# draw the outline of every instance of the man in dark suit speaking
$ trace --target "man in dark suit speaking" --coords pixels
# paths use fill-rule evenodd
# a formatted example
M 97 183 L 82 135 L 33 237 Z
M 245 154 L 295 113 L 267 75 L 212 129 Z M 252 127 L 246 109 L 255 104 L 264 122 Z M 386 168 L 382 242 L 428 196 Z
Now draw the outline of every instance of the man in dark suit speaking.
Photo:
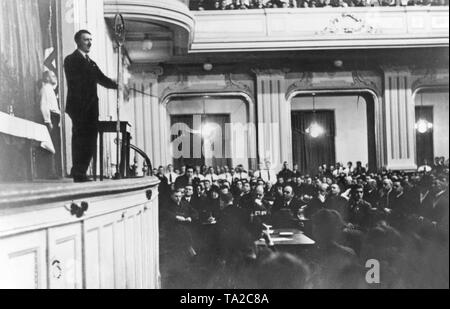
M 77 50 L 66 58 L 64 62 L 65 71 L 68 87 L 68 91 L 66 105 L 66 111 L 72 120 L 73 125 L 72 134 L 72 176 L 75 182 L 83 182 L 88 181 L 86 173 L 90 163 L 96 150 L 97 137 L 98 133 L 99 100 L 97 94 L 97 83 L 109 89 L 118 89 L 117 83 L 105 76 L 98 67 L 95 62 L 90 59 L 88 55 L 92 45 L 92 34 L 85 30 L 81 30 L 75 34 L 75 41 L 77 45 Z

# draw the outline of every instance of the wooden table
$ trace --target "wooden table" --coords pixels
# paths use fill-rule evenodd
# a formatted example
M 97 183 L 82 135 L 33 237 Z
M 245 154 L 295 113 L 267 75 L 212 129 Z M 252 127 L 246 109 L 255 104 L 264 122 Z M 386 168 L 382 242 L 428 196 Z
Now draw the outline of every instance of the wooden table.
M 286 228 L 288 229 L 275 229 L 273 234 L 271 234 L 271 237 L 275 246 L 275 247 L 292 246 L 311 246 L 315 244 L 315 241 L 306 236 L 303 232 L 297 229 L 292 229 Z M 265 246 L 266 244 L 265 239 L 261 239 L 256 242 L 256 246 Z M 283 236 L 279 233 L 292 233 L 292 236 Z
M 120 166 L 119 170 L 121 178 L 127 177 L 129 176 L 130 148 L 130 144 L 131 136 L 127 129 L 132 126 L 127 121 L 121 121 L 120 126 L 121 142 Z M 104 133 L 117 133 L 117 121 L 99 121 L 98 126 L 99 141 L 100 153 L 99 152 L 100 160 L 99 159 L 100 167 L 100 181 L 103 181 L 104 177 L 103 158 L 104 154 L 103 143 L 104 138 L 103 137 Z M 93 161 L 93 172 L 94 180 L 97 180 L 97 151 L 95 151 Z M 120 141 L 116 141 L 119 143 Z

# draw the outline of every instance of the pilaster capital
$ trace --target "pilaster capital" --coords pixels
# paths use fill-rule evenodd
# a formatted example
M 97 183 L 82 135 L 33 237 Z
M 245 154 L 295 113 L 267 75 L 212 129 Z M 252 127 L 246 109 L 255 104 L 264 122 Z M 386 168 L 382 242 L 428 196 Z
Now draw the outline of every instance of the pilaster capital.
M 283 79 L 287 76 L 285 75 L 291 70 L 286 68 L 278 69 L 271 69 L 257 68 L 250 70 L 255 74 L 257 78 L 272 79 Z

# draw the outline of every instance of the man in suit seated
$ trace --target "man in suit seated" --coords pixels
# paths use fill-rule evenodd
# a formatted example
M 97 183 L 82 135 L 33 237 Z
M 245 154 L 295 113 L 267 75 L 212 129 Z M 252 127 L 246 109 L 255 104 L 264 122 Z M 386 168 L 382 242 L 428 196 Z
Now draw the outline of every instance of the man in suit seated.
M 284 179 L 285 182 L 288 182 L 289 179 L 293 177 L 293 172 L 289 169 L 287 160 L 283 163 L 283 167 L 282 170 L 278 173 L 277 177 L 280 178 L 280 177 Z
M 189 184 L 185 186 L 184 191 L 183 202 L 184 200 L 187 204 L 195 209 L 194 205 L 195 199 L 193 198 L 194 192 L 193 185 L 191 184 Z
M 377 185 L 377 181 L 374 179 L 369 179 L 367 182 L 365 189 L 365 200 L 373 206 L 371 207 L 377 208 L 378 206 L 380 196 Z
M 325 208 L 337 211 L 346 222 L 348 218 L 348 200 L 341 196 L 341 190 L 338 184 L 333 184 L 330 188 L 330 193 L 327 197 L 325 204 Z
M 300 201 L 295 198 L 294 189 L 290 186 L 286 186 L 283 190 L 283 198 L 276 200 L 272 209 L 272 219 L 273 225 L 277 227 L 288 228 L 299 228 L 299 223 L 298 216 L 299 210 L 302 205 Z
M 408 218 L 415 210 L 413 206 L 414 203 L 410 200 L 409 196 L 405 192 L 403 184 L 400 180 L 393 181 L 393 196 L 390 207 L 388 211 L 389 216 L 389 220 L 394 227 L 400 228 L 404 227 Z
M 164 230 L 168 233 L 171 246 L 178 253 L 192 257 L 196 255 L 196 252 L 193 247 L 192 230 L 192 223 L 198 219 L 198 214 L 183 198 L 183 191 L 180 189 L 174 191 L 172 195 L 171 200 L 167 206 L 162 212 Z
M 250 194 L 251 198 L 246 205 L 242 208 L 246 215 L 249 226 L 249 230 L 255 238 L 257 238 L 263 223 L 270 223 L 269 211 L 270 213 L 270 205 L 268 201 L 264 197 L 264 186 L 257 186 L 254 192 L 254 194 Z
M 185 188 L 188 185 L 193 185 L 194 175 L 194 171 L 192 167 L 187 167 L 185 172 L 184 175 L 178 177 L 175 181 L 175 185 L 174 185 L 176 190 L 181 188 Z
M 352 196 L 351 200 L 349 204 L 349 214 L 348 221 L 353 225 L 361 230 L 367 230 L 372 227 L 372 226 L 375 221 L 376 209 L 371 206 L 364 198 L 364 190 L 363 186 L 359 185 L 354 188 L 352 192 Z
M 310 201 L 306 207 L 304 207 L 304 215 L 307 219 L 311 219 L 314 214 L 325 207 L 326 197 L 327 199 L 328 190 L 329 186 L 327 184 L 323 184 L 319 186 L 319 187 L 317 195 Z

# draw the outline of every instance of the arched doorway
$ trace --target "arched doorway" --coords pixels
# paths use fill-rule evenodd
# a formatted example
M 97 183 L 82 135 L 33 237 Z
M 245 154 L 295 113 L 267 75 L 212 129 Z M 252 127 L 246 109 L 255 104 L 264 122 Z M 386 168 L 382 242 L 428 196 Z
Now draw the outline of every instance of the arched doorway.
M 449 128 L 449 120 L 448 116 L 449 110 L 449 91 L 448 86 L 434 87 L 420 87 L 413 94 L 415 106 L 415 118 L 416 164 L 419 166 L 426 164 L 432 166 L 436 157 L 441 158 L 449 158 L 449 138 L 448 134 Z
M 302 173 L 315 174 L 320 165 L 334 166 L 338 162 L 344 165 L 351 161 L 354 167 L 359 160 L 363 166 L 367 165 L 370 170 L 377 170 L 380 166 L 379 162 L 383 159 L 376 157 L 382 153 L 380 145 L 380 135 L 377 139 L 376 120 L 376 108 L 377 96 L 372 91 L 354 90 L 321 90 L 316 91 L 299 91 L 290 97 L 292 129 L 293 163 L 298 164 Z M 319 133 L 311 134 L 312 124 L 319 126 Z
M 168 111 L 171 135 L 170 139 L 172 152 L 172 159 L 175 167 L 180 167 L 184 165 L 191 165 L 195 166 L 204 165 L 216 167 L 225 165 L 230 166 L 242 165 L 246 168 L 254 166 L 256 161 L 256 130 L 254 126 L 254 105 L 249 96 L 243 93 L 185 93 L 171 95 L 164 100 Z M 184 151 L 187 144 L 189 151 Z

